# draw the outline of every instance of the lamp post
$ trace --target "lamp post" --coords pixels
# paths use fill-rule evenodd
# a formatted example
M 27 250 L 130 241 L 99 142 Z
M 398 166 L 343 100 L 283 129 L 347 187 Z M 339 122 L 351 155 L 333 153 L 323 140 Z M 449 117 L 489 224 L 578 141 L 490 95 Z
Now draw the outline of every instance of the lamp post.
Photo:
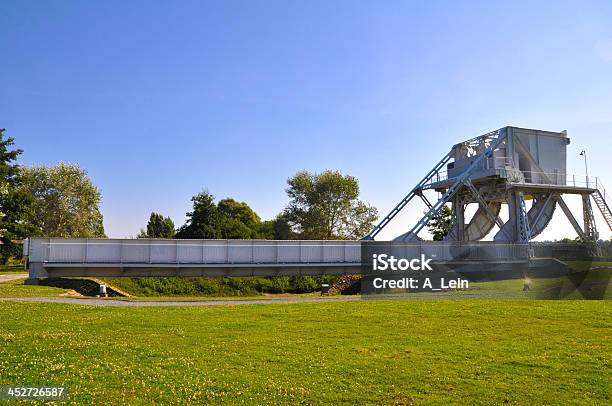
M 584 157 L 585 169 L 586 179 L 586 183 L 588 189 L 589 186 L 588 172 L 587 159 L 587 155 L 585 150 L 582 150 L 579 155 Z

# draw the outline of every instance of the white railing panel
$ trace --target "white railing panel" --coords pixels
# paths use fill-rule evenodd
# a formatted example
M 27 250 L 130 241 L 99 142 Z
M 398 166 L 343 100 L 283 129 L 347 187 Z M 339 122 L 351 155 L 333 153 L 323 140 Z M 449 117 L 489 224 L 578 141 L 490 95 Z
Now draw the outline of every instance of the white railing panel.
M 176 243 L 171 240 L 150 240 L 150 263 L 176 263 L 177 257 Z
M 247 240 L 229 240 L 228 263 L 253 263 L 253 245 L 251 241 Z
M 423 245 L 422 249 L 422 253 L 428 258 L 432 258 L 434 260 L 446 260 L 450 258 L 448 244 L 443 244 L 445 245 L 439 244 L 441 245 Z
M 345 243 L 342 241 L 329 241 L 324 243 L 322 253 L 322 262 L 345 262 Z
M 300 262 L 300 241 L 278 241 L 278 263 L 293 263 Z
M 277 249 L 278 249 L 276 241 L 253 241 L 253 263 L 277 263 Z
M 302 241 L 300 246 L 301 252 L 301 262 L 310 263 L 323 262 L 323 245 L 324 241 Z
M 258 264 L 273 263 L 351 263 L 360 262 L 360 243 L 356 241 L 306 241 L 242 240 L 206 240 L 114 239 L 105 240 L 99 239 L 37 239 L 32 243 L 40 243 L 43 259 L 50 262 L 127 263 L 221 263 L 254 263 Z M 405 248 L 401 247 L 402 252 L 396 255 L 405 254 Z
M 49 262 L 85 262 L 87 252 L 86 239 L 67 239 L 51 238 L 46 248 L 47 249 L 47 253 L 46 257 Z
M 121 263 L 121 247 L 120 240 L 112 240 L 87 240 L 86 245 L 87 254 L 86 257 L 86 262 L 90 263 L 94 262 L 107 263 Z
M 134 239 L 132 240 L 124 240 L 121 242 L 122 246 L 122 262 L 127 263 L 149 263 L 149 253 L 150 247 L 149 240 L 143 239 Z
M 203 256 L 203 246 L 201 242 L 196 240 L 175 240 L 177 245 L 177 263 L 201 263 Z
M 224 240 L 202 240 L 203 248 L 203 263 L 228 263 L 228 241 Z
M 350 241 L 352 242 L 346 242 L 345 251 L 345 262 L 357 263 L 361 262 L 361 246 L 359 242 Z

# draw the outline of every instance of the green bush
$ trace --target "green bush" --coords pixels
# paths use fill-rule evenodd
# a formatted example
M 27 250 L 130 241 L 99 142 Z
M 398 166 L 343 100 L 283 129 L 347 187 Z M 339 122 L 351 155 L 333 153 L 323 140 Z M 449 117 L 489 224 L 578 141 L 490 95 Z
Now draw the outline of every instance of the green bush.
M 302 293 L 311 292 L 316 290 L 320 287 L 320 283 L 314 278 L 310 276 L 293 276 L 290 281 L 292 288 L 298 293 Z
M 276 277 L 272 278 L 270 289 L 271 289 L 271 293 L 282 293 L 289 292 L 291 289 L 290 278 L 285 276 L 281 276 L 283 277 Z
M 107 280 L 110 285 L 135 296 L 252 296 L 264 293 L 308 293 L 318 291 L 322 283 L 332 284 L 337 278 L 336 276 L 281 276 L 277 277 L 234 277 L 218 278 L 196 277 L 179 277 L 157 278 L 153 277 L 133 278 L 108 278 Z

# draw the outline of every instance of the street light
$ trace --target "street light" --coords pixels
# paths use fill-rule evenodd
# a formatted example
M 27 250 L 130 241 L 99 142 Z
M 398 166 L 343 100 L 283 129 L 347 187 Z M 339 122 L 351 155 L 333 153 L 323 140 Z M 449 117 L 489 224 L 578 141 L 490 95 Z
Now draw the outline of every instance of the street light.
M 587 159 L 587 155 L 585 150 L 582 150 L 579 155 L 582 156 L 584 156 L 585 169 L 586 179 L 587 189 L 589 186 L 588 172 Z

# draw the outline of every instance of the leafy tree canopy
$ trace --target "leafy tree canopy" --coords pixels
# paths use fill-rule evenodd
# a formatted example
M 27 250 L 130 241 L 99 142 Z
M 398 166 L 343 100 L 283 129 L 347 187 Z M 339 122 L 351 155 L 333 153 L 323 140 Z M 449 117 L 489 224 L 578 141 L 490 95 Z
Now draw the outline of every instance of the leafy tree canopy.
M 219 211 L 214 201 L 214 196 L 207 191 L 203 191 L 192 197 L 193 211 L 186 213 L 187 219 L 186 223 L 178 230 L 175 237 L 182 239 L 216 239 L 221 238 Z
M 437 214 L 430 217 L 430 221 L 428 225 L 428 230 L 432 235 L 434 241 L 442 241 L 448 234 L 451 228 L 452 224 L 452 219 L 453 215 L 452 211 L 448 206 L 444 205 Z
M 33 235 L 49 237 L 105 237 L 103 225 L 103 219 L 100 209 L 101 194 L 99 190 L 92 182 L 85 171 L 76 164 L 61 163 L 55 166 L 35 166 L 22 168 L 23 183 L 21 189 L 32 197 L 33 201 L 30 212 L 29 219 L 35 229 Z
M 152 212 L 150 216 L 149 220 L 147 224 L 146 230 L 141 230 L 137 238 L 173 238 L 176 232 L 174 224 L 170 217 L 165 217 L 158 213 Z
M 222 199 L 216 205 L 214 196 L 207 191 L 203 191 L 192 198 L 193 210 L 187 214 L 187 221 L 176 234 L 176 238 L 211 239 L 246 239 L 267 238 L 271 233 L 263 233 L 264 229 L 260 218 L 246 203 L 237 201 L 231 198 Z
M 20 254 L 20 247 L 15 242 L 30 235 L 32 228 L 28 221 L 28 217 L 29 207 L 31 203 L 31 196 L 21 187 L 23 181 L 20 168 L 15 162 L 17 158 L 23 151 L 20 149 L 10 149 L 14 144 L 14 139 L 11 137 L 5 138 L 4 133 L 5 129 L 0 129 L 0 239 L 1 243 L 0 252 L 0 261 L 5 264 L 10 257 Z
M 313 174 L 306 171 L 299 172 L 289 179 L 286 191 L 290 199 L 290 203 L 285 209 L 284 214 L 292 228 L 298 232 L 301 238 L 308 239 L 359 239 L 368 233 L 377 217 L 377 210 L 358 199 L 359 195 L 359 187 L 357 178 L 334 171 L 328 170 L 318 174 Z
M 264 239 L 277 240 L 286 240 L 297 239 L 297 235 L 293 232 L 292 228 L 284 214 L 279 214 L 275 219 L 271 220 L 263 221 L 260 225 L 258 234 L 260 238 Z
M 218 202 L 218 209 L 220 229 L 222 238 L 229 239 L 251 239 L 258 238 L 258 232 L 261 221 L 260 217 L 244 202 L 239 202 L 231 198 L 227 198 Z

